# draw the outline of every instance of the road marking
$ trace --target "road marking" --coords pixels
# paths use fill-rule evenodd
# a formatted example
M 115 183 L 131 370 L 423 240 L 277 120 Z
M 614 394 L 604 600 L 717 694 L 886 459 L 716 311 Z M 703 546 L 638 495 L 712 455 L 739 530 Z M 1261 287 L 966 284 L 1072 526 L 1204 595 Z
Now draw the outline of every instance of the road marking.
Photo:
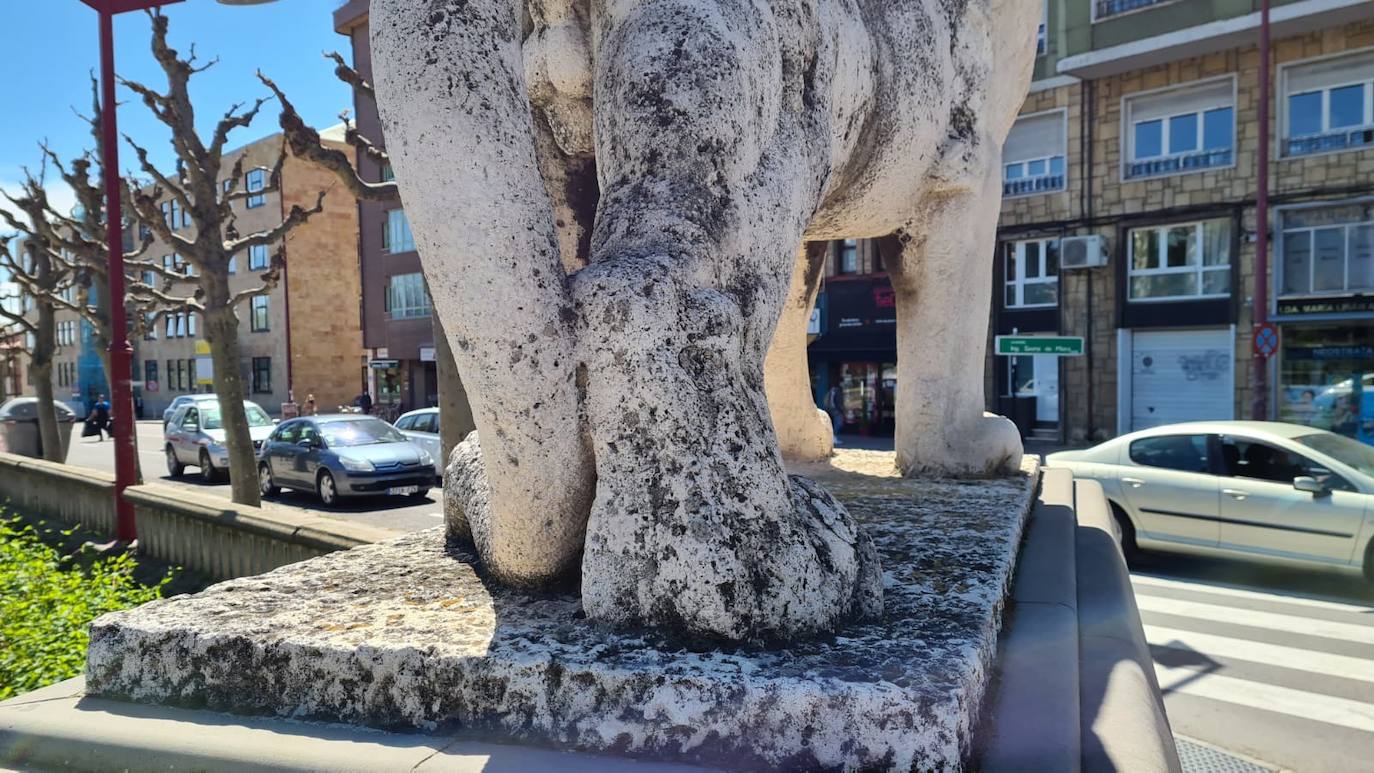
M 1374 661 L 1364 658 L 1331 654 L 1234 638 L 1145 624 L 1144 628 L 1148 644 L 1186 652 L 1190 651 L 1214 658 L 1228 658 L 1300 671 L 1374 683 Z
M 1233 586 L 1197 581 L 1186 582 L 1153 576 L 1132 574 L 1132 585 L 1174 589 L 1254 600 L 1269 601 L 1313 608 L 1367 615 L 1374 611 L 1374 606 L 1334 602 L 1311 596 L 1270 593 L 1248 590 Z
M 1289 615 L 1228 607 L 1210 604 L 1144 595 L 1136 595 L 1137 604 L 1140 610 L 1219 623 L 1228 623 L 1304 635 L 1369 644 L 1374 644 L 1374 620 L 1368 625 L 1357 625 Z
M 424 513 L 424 515 L 435 518 L 440 519 L 444 519 L 444 514 L 441 512 L 435 512 L 431 513 Z
M 1195 696 L 1230 704 L 1259 709 L 1313 721 L 1325 723 L 1374 734 L 1374 705 L 1357 701 L 1213 674 L 1206 673 L 1205 667 L 1168 667 L 1156 664 L 1155 668 L 1162 689 L 1166 694 L 1173 693 Z

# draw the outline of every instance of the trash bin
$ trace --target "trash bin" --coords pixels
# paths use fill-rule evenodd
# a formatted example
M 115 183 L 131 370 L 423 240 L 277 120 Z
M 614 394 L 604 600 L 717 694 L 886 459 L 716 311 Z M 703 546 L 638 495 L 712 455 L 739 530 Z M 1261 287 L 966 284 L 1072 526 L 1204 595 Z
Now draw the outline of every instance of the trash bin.
M 34 397 L 17 397 L 0 406 L 0 450 L 29 457 L 42 458 L 43 454 L 38 416 L 38 399 Z M 57 414 L 58 432 L 61 442 L 61 451 L 59 461 L 65 462 L 69 450 L 73 427 L 76 422 L 76 414 L 67 406 L 61 403 L 55 403 L 54 407 Z

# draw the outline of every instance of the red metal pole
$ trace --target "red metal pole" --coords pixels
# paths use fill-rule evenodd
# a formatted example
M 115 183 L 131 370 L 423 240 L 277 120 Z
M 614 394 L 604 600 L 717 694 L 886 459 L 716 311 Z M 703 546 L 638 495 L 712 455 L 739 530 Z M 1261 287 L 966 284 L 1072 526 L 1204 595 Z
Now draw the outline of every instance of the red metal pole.
M 103 178 L 106 200 L 106 223 L 109 255 L 108 266 L 111 319 L 111 338 L 109 349 L 111 372 L 111 402 L 114 425 L 116 537 L 129 542 L 136 538 L 135 514 L 131 503 L 124 499 L 123 491 L 136 482 L 136 454 L 131 376 L 132 348 L 128 340 L 125 304 L 125 284 L 122 211 L 120 189 L 114 67 L 113 13 L 102 9 L 99 14 L 100 28 L 102 107 Z
M 1259 48 L 1259 144 L 1257 178 L 1257 219 L 1255 281 L 1252 316 L 1254 329 L 1267 322 L 1269 290 L 1269 165 L 1270 141 L 1270 0 L 1262 0 Z M 1252 419 L 1268 420 L 1267 358 L 1252 351 L 1253 379 Z

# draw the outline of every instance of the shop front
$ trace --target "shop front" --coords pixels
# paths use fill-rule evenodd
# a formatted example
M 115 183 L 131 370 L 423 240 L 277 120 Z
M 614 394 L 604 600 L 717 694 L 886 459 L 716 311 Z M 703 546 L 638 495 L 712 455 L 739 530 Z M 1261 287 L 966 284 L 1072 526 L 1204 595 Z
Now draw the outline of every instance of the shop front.
M 808 348 L 813 383 L 817 388 L 819 406 L 839 417 L 839 433 L 881 436 L 892 436 L 895 427 L 896 371 L 896 310 L 895 295 L 887 276 L 827 280 L 823 298 L 822 333 Z
M 1272 317 L 1280 326 L 1280 342 L 1274 415 L 1278 420 L 1324 429 L 1374 445 L 1374 201 L 1361 200 L 1286 208 L 1281 212 L 1276 283 L 1278 290 Z

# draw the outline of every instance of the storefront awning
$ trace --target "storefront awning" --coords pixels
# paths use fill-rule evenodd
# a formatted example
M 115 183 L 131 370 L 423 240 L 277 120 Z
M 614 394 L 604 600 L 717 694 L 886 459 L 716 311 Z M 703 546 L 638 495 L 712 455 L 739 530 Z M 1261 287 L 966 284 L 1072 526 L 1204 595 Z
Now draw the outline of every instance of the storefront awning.
M 896 362 L 895 311 L 895 298 L 889 279 L 881 278 L 827 282 L 825 290 L 825 322 L 823 334 L 807 348 L 811 359 L 823 361 Z

